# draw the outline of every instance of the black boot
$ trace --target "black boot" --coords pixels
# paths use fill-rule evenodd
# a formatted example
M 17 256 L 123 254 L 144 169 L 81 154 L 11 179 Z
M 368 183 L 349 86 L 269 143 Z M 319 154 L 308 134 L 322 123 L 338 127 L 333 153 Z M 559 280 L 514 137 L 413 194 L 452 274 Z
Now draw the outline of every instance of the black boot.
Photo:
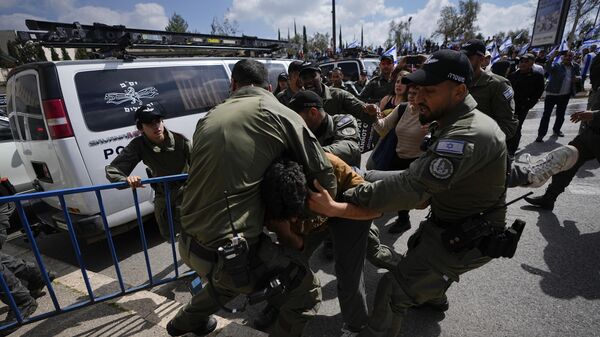
M 180 336 L 192 332 L 198 336 L 204 336 L 210 333 L 215 330 L 217 326 L 217 321 L 211 314 L 208 318 L 204 325 L 194 330 L 185 331 L 175 327 L 171 321 L 167 324 L 166 329 L 170 336 Z
M 546 210 L 553 210 L 554 206 L 555 200 L 549 197 L 544 194 L 544 195 L 536 197 L 524 197 L 525 201 L 526 201 L 532 205 L 539 207 Z
M 398 216 L 394 224 L 389 227 L 388 229 L 388 233 L 397 234 L 401 234 L 407 231 L 411 228 L 411 225 L 409 216 L 408 211 L 398 211 Z
M 253 324 L 255 328 L 262 331 L 266 329 L 275 322 L 279 314 L 279 310 L 274 306 L 268 303 L 267 305 L 262 311 L 259 316 L 254 319 Z

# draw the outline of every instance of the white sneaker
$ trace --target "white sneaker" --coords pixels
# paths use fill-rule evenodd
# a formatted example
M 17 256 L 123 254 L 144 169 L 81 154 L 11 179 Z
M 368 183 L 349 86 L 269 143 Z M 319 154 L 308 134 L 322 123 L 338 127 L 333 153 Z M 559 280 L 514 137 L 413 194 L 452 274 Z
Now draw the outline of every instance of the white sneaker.
M 557 148 L 541 157 L 536 158 L 532 158 L 530 154 L 525 154 L 519 157 L 517 162 L 525 165 L 524 169 L 528 171 L 528 180 L 530 184 L 526 186 L 535 188 L 543 185 L 554 175 L 560 172 L 568 170 L 577 162 L 578 156 L 578 151 L 574 146 L 566 145 Z
M 344 328 L 342 328 L 341 331 L 342 331 L 342 335 L 339 337 L 354 337 L 358 336 L 359 332 L 355 332 L 348 330 Z

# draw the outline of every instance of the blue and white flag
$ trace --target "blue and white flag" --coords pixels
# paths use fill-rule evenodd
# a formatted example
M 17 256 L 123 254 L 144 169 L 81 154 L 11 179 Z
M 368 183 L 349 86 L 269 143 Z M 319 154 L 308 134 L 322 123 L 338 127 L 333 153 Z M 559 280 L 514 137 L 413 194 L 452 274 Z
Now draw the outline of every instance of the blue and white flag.
M 493 64 L 499 60 L 500 60 L 500 54 L 498 50 L 498 47 L 495 45 L 491 54 L 491 64 Z
M 394 60 L 394 64 L 398 63 L 397 62 L 397 51 L 396 44 L 394 44 L 391 48 L 384 52 L 383 55 L 390 55 L 392 56 Z
M 499 49 L 499 51 L 503 53 L 514 44 L 512 44 L 512 39 L 510 36 L 506 38 L 506 39 L 501 45 Z
M 360 47 L 360 45 L 358 41 L 355 40 L 353 41 L 346 47 L 350 49 L 351 48 L 356 48 Z
M 486 46 L 486 50 L 490 50 L 491 51 L 494 47 L 496 45 L 495 40 L 491 40 Z
M 521 31 L 514 39 L 516 40 L 520 38 L 523 34 L 524 31 Z
M 523 54 L 527 53 L 527 49 L 529 48 L 530 44 L 531 43 L 527 43 L 523 45 L 520 50 L 518 54 L 519 55 L 525 55 Z
M 569 51 L 568 44 L 566 40 L 563 40 L 561 44 L 558 47 L 559 54 L 554 58 L 553 63 L 554 64 L 558 63 L 560 61 L 561 57 L 560 53 L 562 52 Z M 552 51 L 551 53 L 555 51 L 556 50 L 556 46 Z

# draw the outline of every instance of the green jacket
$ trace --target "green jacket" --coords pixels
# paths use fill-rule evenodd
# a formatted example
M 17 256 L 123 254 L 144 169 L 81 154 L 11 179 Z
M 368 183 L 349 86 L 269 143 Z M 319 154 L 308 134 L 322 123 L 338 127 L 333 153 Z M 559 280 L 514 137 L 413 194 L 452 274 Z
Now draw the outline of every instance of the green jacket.
M 355 118 L 350 115 L 327 115 L 315 133 L 315 135 L 325 151 L 335 155 L 351 166 L 359 167 L 361 160 L 361 154 L 359 145 L 360 139 L 357 122 Z
M 316 138 L 297 113 L 279 103 L 271 93 L 259 87 L 245 86 L 234 92 L 230 98 L 210 111 L 204 119 L 199 120 L 193 137 L 194 145 L 192 150 L 189 177 L 184 191 L 181 214 L 182 230 L 206 246 L 215 248 L 231 237 L 230 216 L 237 232 L 248 238 L 256 238 L 262 231 L 266 206 L 260 196 L 260 186 L 264 173 L 274 160 L 284 155 L 302 165 L 309 182 L 316 178 L 334 196 L 336 191 L 336 182 L 331 165 Z M 228 210 L 224 192 L 227 191 L 229 206 Z
M 492 207 L 503 205 L 505 198 L 506 154 L 505 136 L 493 120 L 476 109 L 476 101 L 469 95 L 459 106 L 437 123 L 441 127 L 433 128 L 432 141 L 426 153 L 414 161 L 408 169 L 389 179 L 361 185 L 345 194 L 352 202 L 365 207 L 381 211 L 396 211 L 400 209 L 411 209 L 420 203 L 430 198 L 431 209 L 435 218 L 450 222 L 463 219 Z M 504 226 L 506 207 L 502 207 L 487 217 L 495 225 Z
M 330 115 L 349 114 L 362 121 L 370 123 L 375 121 L 376 116 L 372 116 L 364 112 L 365 103 L 360 100 L 350 93 L 342 89 L 329 87 L 323 84 L 322 85 L 321 97 L 323 101 L 323 107 L 326 113 Z
M 514 113 L 515 108 L 514 97 L 514 93 L 509 80 L 501 76 L 483 71 L 478 79 L 473 79 L 473 84 L 468 90 L 477 103 L 477 109 L 490 117 L 497 122 L 507 139 L 512 138 L 516 133 L 518 125 L 518 121 L 517 117 Z
M 133 139 L 110 164 L 105 167 L 106 177 L 110 182 L 124 182 L 141 160 L 151 171 L 153 177 L 165 176 L 186 173 L 189 164 L 191 144 L 187 138 L 180 134 L 170 131 L 165 128 L 165 141 L 159 146 L 154 144 L 143 134 Z M 173 190 L 177 189 L 185 183 L 183 181 L 170 183 L 169 187 Z M 158 184 L 156 191 L 157 197 L 163 196 L 163 191 L 162 184 Z

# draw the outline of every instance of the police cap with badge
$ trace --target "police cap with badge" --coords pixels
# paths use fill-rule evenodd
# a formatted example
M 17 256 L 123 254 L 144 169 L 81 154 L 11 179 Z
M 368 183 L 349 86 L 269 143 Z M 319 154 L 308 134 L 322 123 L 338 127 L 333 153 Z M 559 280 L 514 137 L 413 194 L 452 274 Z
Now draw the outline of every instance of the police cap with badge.
M 150 123 L 158 119 L 161 119 L 165 117 L 165 115 L 161 107 L 153 104 L 151 105 L 143 105 L 136 110 L 135 115 L 135 119 L 136 123 Z
M 415 84 L 421 86 L 431 86 L 436 85 L 448 80 L 467 85 L 472 81 L 473 73 L 469 60 L 465 54 L 452 50 L 441 50 L 432 54 L 424 63 L 422 68 L 402 78 L 402 84 Z M 429 171 L 433 177 L 444 180 L 452 176 L 454 172 L 454 166 L 451 160 L 443 156 L 441 156 L 432 160 L 429 166 Z M 464 152 L 467 145 L 464 141 L 449 139 L 440 139 L 437 143 L 434 152 L 441 154 L 452 156 L 461 156 Z
M 310 62 L 304 62 L 301 67 L 300 71 L 300 75 L 311 72 L 317 72 L 321 73 L 321 69 L 320 68 L 316 63 Z
M 301 90 L 293 96 L 289 103 L 288 107 L 298 113 L 310 108 L 314 107 L 323 112 L 324 113 L 323 107 L 323 103 L 321 97 L 317 94 L 312 91 L 308 90 Z
M 484 43 L 480 40 L 476 39 L 473 39 L 468 41 L 461 46 L 461 51 L 467 55 L 468 56 L 477 55 L 485 57 L 486 55 L 486 51 L 487 51 Z

